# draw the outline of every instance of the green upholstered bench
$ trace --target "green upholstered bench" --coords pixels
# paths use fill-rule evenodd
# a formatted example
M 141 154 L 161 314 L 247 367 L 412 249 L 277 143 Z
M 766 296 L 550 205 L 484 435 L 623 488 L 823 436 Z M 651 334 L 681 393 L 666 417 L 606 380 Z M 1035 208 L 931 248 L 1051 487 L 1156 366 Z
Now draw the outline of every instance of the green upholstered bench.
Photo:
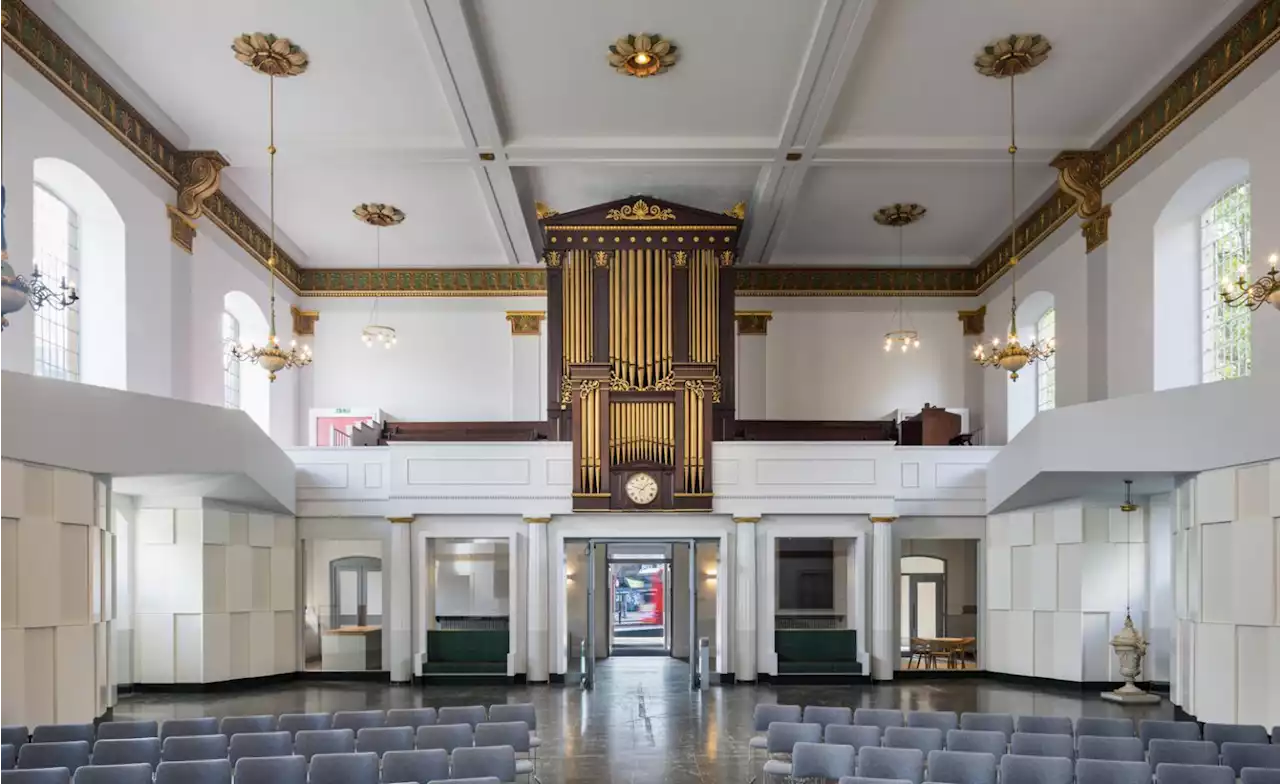
M 775 650 L 778 658 L 778 674 L 861 674 L 861 667 L 857 660 L 856 630 L 777 630 L 775 634 Z
M 505 675 L 507 671 L 507 658 L 509 650 L 509 630 L 435 630 L 427 632 L 427 660 L 423 668 L 423 675 L 448 675 L 491 674 Z

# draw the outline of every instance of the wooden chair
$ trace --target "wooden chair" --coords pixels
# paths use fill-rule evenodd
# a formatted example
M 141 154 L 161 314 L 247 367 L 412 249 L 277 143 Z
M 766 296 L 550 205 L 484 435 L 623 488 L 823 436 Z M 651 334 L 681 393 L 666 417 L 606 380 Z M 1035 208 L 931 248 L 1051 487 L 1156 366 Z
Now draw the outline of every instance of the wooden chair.
M 921 663 L 930 662 L 933 652 L 929 643 L 920 638 L 911 638 L 910 643 L 910 655 L 907 666 L 908 669 L 916 668 L 920 668 Z

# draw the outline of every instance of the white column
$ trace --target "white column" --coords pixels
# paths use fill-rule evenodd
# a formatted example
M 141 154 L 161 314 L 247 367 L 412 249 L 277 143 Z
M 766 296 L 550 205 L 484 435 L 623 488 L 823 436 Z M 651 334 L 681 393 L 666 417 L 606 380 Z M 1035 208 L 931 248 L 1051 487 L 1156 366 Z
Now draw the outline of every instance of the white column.
M 873 524 L 871 540 L 872 547 L 871 630 L 872 679 L 877 680 L 892 680 L 898 656 L 894 627 L 894 593 L 893 534 L 891 525 L 897 518 L 893 516 L 870 517 Z
M 528 557 L 526 603 L 527 653 L 527 681 L 532 682 L 545 682 L 549 680 L 550 645 L 549 640 L 549 582 L 550 566 L 548 540 L 548 526 L 551 517 L 524 517 L 527 527 Z
M 735 679 L 739 681 L 756 681 L 758 672 L 756 653 L 757 615 L 756 530 L 759 517 L 735 517 L 734 598 L 734 635 L 732 649 L 735 655 L 734 667 Z
M 545 363 L 543 358 L 541 324 L 545 317 L 545 311 L 507 311 L 506 317 L 511 326 L 512 393 L 511 398 L 511 421 L 523 422 L 540 421 L 547 417 L 542 393 L 546 386 L 544 379 Z
M 735 404 L 737 419 L 767 419 L 767 403 L 766 340 L 768 324 L 772 317 L 771 311 L 740 311 L 735 314 L 738 329 L 736 362 L 737 372 L 736 399 Z
M 390 524 L 390 590 L 388 634 L 385 641 L 390 651 L 390 676 L 392 682 L 407 682 L 411 680 L 413 671 L 412 608 L 411 570 L 412 566 L 411 552 L 412 544 L 411 530 L 414 517 L 388 517 Z

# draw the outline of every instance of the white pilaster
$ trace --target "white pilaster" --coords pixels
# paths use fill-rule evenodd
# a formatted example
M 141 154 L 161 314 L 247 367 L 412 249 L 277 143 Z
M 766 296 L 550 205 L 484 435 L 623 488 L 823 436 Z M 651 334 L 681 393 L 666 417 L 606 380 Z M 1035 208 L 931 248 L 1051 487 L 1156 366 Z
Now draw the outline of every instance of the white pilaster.
M 543 356 L 541 324 L 546 314 L 540 311 L 509 311 L 506 316 L 511 325 L 511 345 L 512 379 L 511 408 L 512 421 L 523 422 L 540 421 L 546 418 L 545 392 L 546 386 L 544 379 L 545 363 Z
M 1086 399 L 1090 402 L 1108 399 L 1108 341 L 1107 336 L 1108 292 L 1107 277 L 1108 245 L 1104 243 L 1087 253 L 1085 269 L 1086 273 L 1087 332 L 1086 345 L 1087 350 Z M 1078 402 L 1073 400 L 1059 401 L 1058 405 Z
M 413 671 L 412 606 L 412 561 L 411 557 L 412 539 L 411 534 L 414 517 L 388 517 L 391 524 L 390 539 L 390 567 L 389 638 L 387 642 L 390 652 L 390 675 L 392 682 L 407 682 L 411 680 Z
M 872 517 L 872 543 L 871 634 L 872 678 L 876 680 L 892 680 L 898 655 L 894 638 L 894 584 L 893 534 L 891 526 L 897 517 Z
M 771 311 L 739 311 L 736 315 L 738 333 L 736 363 L 737 371 L 736 400 L 736 416 L 741 419 L 767 419 L 767 358 L 766 345 L 768 324 L 772 317 Z
M 527 631 L 527 678 L 529 682 L 544 682 L 549 680 L 549 663 L 550 659 L 548 578 L 550 570 L 548 535 L 549 517 L 524 517 L 527 526 L 528 558 L 526 603 Z
M 732 649 L 735 653 L 734 670 L 736 681 L 755 681 L 758 674 L 756 652 L 757 613 L 756 532 L 758 517 L 735 517 L 734 597 L 734 628 Z

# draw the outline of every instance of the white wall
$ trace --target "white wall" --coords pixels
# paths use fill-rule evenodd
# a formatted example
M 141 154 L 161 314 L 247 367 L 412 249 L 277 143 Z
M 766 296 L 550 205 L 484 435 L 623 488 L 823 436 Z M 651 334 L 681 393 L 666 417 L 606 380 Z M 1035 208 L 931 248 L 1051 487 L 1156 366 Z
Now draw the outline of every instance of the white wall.
M 544 298 L 415 298 L 383 299 L 379 306 L 379 322 L 397 329 L 397 344 L 390 350 L 367 347 L 361 340 L 361 329 L 368 324 L 372 299 L 325 298 L 309 300 L 305 307 L 321 311 L 313 342 L 316 361 L 312 368 L 313 389 L 310 407 L 383 409 L 390 418 L 411 421 L 510 421 L 512 414 L 513 374 L 512 344 L 514 339 L 504 311 L 545 309 Z M 532 383 L 526 394 L 539 394 Z
M 509 547 L 506 541 L 466 541 L 439 539 L 434 541 L 435 575 L 436 582 L 432 596 L 434 600 L 433 616 L 508 616 L 510 612 L 510 580 Z

